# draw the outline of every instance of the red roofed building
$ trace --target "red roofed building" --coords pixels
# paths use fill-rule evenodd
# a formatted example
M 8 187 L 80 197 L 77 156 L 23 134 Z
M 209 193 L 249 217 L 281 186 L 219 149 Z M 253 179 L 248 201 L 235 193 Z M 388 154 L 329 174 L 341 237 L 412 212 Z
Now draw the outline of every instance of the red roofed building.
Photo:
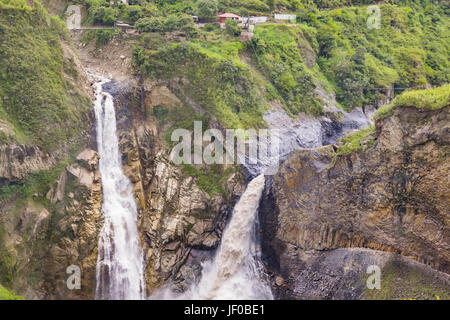
M 220 24 L 221 23 L 225 23 L 226 21 L 226 19 L 239 20 L 241 19 L 241 17 L 232 13 L 225 13 L 223 14 L 218 15 Z

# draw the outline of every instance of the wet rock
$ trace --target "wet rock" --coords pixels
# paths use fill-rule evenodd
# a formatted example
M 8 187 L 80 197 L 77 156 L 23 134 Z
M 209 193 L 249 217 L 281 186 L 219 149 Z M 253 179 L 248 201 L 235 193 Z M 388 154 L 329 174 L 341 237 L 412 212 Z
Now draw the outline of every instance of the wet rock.
M 179 279 L 189 278 L 186 273 L 188 269 L 184 268 L 186 261 L 190 261 L 189 268 L 196 263 L 191 253 L 193 249 L 205 251 L 212 250 L 218 246 L 225 221 L 245 186 L 242 174 L 232 173 L 222 187 L 227 190 L 227 194 L 210 195 L 196 184 L 196 178 L 183 174 L 181 168 L 169 160 L 170 149 L 162 142 L 161 135 L 165 134 L 165 129 L 160 127 L 152 116 L 151 109 L 158 105 L 170 108 L 181 103 L 177 96 L 165 85 L 153 83 L 144 84 L 142 88 L 130 87 L 124 88 L 114 84 L 111 90 L 115 98 L 116 112 L 124 172 L 132 181 L 136 200 L 140 209 L 140 225 L 143 242 L 146 270 L 146 280 L 149 293 L 158 287 L 173 281 L 177 282 L 174 289 L 180 292 L 187 289 L 187 283 Z M 132 99 L 140 101 L 139 109 L 129 103 Z
M 39 146 L 15 145 L 0 145 L 0 179 L 6 179 L 10 181 L 18 181 L 27 177 L 32 172 L 49 169 L 55 165 L 57 160 L 50 153 L 43 151 Z
M 432 111 L 409 108 L 396 109 L 392 116 L 376 122 L 376 130 L 374 146 L 369 149 L 337 156 L 333 146 L 294 151 L 282 165 L 267 190 L 261 208 L 261 222 L 263 229 L 262 245 L 266 260 L 274 272 L 285 278 L 293 291 L 279 293 L 285 297 L 311 297 L 314 293 L 323 298 L 338 297 L 345 298 L 347 294 L 342 286 L 342 273 L 330 267 L 338 278 L 332 281 L 322 277 L 328 264 L 323 263 L 319 269 L 312 268 L 305 270 L 305 263 L 317 263 L 331 251 L 341 248 L 369 248 L 368 253 L 353 255 L 334 256 L 340 267 L 344 263 L 360 265 L 349 277 L 354 280 L 364 265 L 354 259 L 365 257 L 372 259 L 377 256 L 375 250 L 408 257 L 441 271 L 449 272 L 450 252 L 450 241 L 448 208 L 449 170 L 448 154 L 441 151 L 447 148 L 450 140 L 449 125 L 450 116 L 448 107 L 441 110 Z M 306 278 L 324 285 L 324 295 L 314 290 L 308 293 L 310 287 L 300 288 Z M 300 277 L 294 276 L 302 272 L 307 273 Z M 347 297 L 357 298 L 351 294 Z

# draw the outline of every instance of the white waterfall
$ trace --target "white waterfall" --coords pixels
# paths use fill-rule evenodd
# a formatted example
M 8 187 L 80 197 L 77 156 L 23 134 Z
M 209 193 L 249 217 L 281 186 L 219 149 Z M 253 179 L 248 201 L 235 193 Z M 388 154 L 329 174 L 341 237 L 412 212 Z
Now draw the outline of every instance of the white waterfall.
M 143 272 L 143 255 L 137 225 L 137 210 L 130 181 L 123 174 L 116 128 L 116 121 L 113 97 L 109 94 L 103 91 L 102 86 L 109 79 L 102 79 L 94 84 L 96 93 L 96 97 L 94 106 L 96 121 L 98 151 L 101 157 L 99 167 L 101 173 L 103 198 L 102 209 L 104 216 L 104 224 L 100 234 L 98 248 L 96 299 L 145 299 L 145 286 Z
M 250 182 L 234 209 L 230 222 L 224 231 L 221 243 L 214 259 L 204 264 L 203 267 L 202 277 L 198 285 L 191 289 L 187 294 L 189 298 L 198 299 L 273 299 L 270 287 L 265 279 L 262 278 L 264 271 L 260 263 L 254 229 L 260 200 L 264 189 L 265 177 L 261 174 Z

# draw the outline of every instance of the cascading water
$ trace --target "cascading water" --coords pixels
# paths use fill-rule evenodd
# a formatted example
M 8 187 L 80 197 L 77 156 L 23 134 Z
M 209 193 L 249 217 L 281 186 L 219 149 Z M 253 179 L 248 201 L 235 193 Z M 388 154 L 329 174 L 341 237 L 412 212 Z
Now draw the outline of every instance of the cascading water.
M 235 207 L 229 224 L 224 231 L 221 243 L 213 260 L 204 262 L 200 282 L 181 295 L 173 294 L 168 287 L 154 292 L 150 298 L 155 299 L 221 299 L 234 300 L 238 299 L 251 300 L 273 299 L 272 293 L 268 283 L 263 277 L 264 270 L 260 260 L 259 252 L 255 234 L 255 228 L 259 203 L 264 189 L 265 177 L 261 174 L 250 182 Z
M 213 261 L 205 263 L 203 266 L 202 278 L 197 286 L 191 290 L 190 294 L 193 299 L 273 299 L 272 293 L 268 284 L 262 277 L 263 271 L 256 248 L 255 234 L 254 229 L 259 204 L 264 187 L 265 181 L 265 176 L 261 174 L 249 183 L 246 190 L 235 207 L 231 221 L 224 232 L 221 244 Z
M 272 127 L 276 129 L 286 129 L 274 134 L 279 141 L 283 141 L 278 155 L 254 159 L 257 163 L 244 165 L 250 176 L 258 176 L 252 180 L 234 209 L 231 221 L 224 231 L 221 244 L 213 260 L 203 263 L 202 276 L 199 283 L 183 294 L 175 296 L 168 290 L 155 293 L 152 298 L 219 299 L 273 299 L 269 283 L 263 278 L 264 269 L 261 263 L 255 233 L 258 208 L 266 178 L 260 173 L 276 165 L 294 149 L 321 145 L 322 126 L 319 120 L 311 120 L 300 125 L 287 121 L 287 128 Z M 96 298 L 101 299 L 141 299 L 145 297 L 143 270 L 143 257 L 137 229 L 137 213 L 130 182 L 122 172 L 116 132 L 116 123 L 113 99 L 110 94 L 103 92 L 102 85 L 108 81 L 104 79 L 95 84 L 96 90 L 95 112 L 97 121 L 97 134 L 98 146 L 101 157 L 100 162 L 104 198 L 103 207 L 105 222 L 99 241 L 99 253 L 97 267 L 97 283 Z M 344 114 L 343 129 L 364 126 L 369 122 L 363 117 Z M 269 121 L 271 115 L 267 115 Z M 275 121 L 277 125 L 281 121 Z M 310 132 L 313 127 L 314 133 Z
M 102 209 L 104 216 L 104 224 L 99 238 L 98 251 L 97 272 L 96 299 L 145 299 L 145 288 L 143 272 L 143 255 L 137 227 L 137 210 L 130 181 L 125 176 L 122 170 L 118 140 L 116 132 L 116 121 L 113 97 L 108 93 L 103 91 L 103 84 L 110 80 L 102 78 L 94 84 L 96 97 L 94 107 L 97 128 L 97 141 L 100 158 L 99 168 L 101 173 L 103 198 Z

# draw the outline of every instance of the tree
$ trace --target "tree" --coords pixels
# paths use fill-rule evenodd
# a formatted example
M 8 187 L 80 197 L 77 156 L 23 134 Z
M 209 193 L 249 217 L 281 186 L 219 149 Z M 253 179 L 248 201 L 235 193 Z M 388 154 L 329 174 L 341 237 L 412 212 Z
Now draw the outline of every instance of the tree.
M 164 27 L 165 19 L 162 17 L 146 17 L 138 20 L 135 25 L 136 29 L 140 31 L 141 32 L 160 32 L 164 31 Z
M 230 35 L 235 36 L 240 36 L 241 32 L 242 31 L 240 26 L 238 26 L 238 21 L 230 19 L 227 19 L 225 23 L 226 29 L 226 30 Z
M 199 17 L 205 18 L 209 18 L 214 17 L 218 10 L 218 4 L 217 0 L 199 0 L 197 3 L 197 13 Z

